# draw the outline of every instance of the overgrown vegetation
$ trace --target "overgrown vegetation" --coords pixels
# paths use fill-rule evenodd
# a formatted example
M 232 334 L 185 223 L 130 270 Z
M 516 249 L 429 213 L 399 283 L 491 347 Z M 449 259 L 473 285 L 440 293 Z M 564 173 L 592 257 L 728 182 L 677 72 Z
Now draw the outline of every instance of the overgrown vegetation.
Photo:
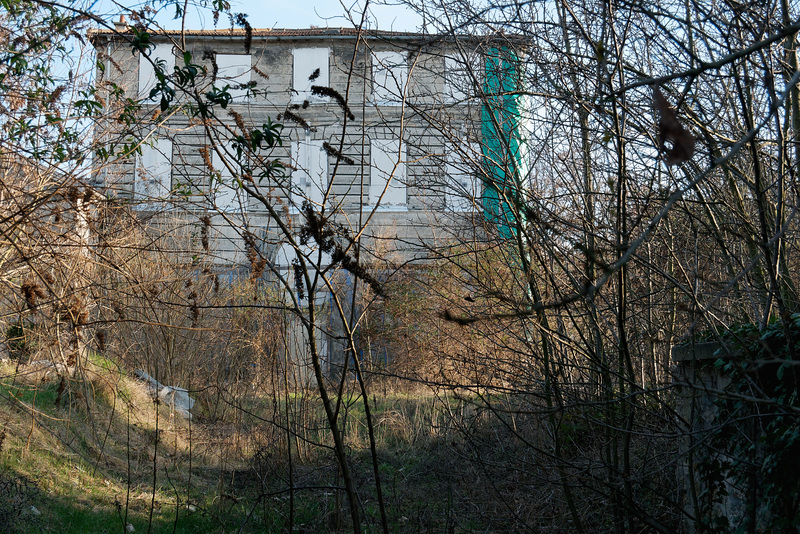
M 368 17 L 349 13 L 359 27 L 344 85 L 310 87 L 310 95 L 331 99 L 323 125 L 315 125 L 309 102 L 290 102 L 272 118 L 245 116 L 242 98 L 271 97 L 258 81 L 227 83 L 213 51 L 189 49 L 183 34 L 159 32 L 151 4 L 114 24 L 96 15 L 93 4 L 7 0 L 0 4 L 0 331 L 4 334 L 0 382 L 0 530 L 14 532 L 170 531 L 175 532 L 650 532 L 796 532 L 800 527 L 798 394 L 798 163 L 800 159 L 800 74 L 797 57 L 798 7 L 790 2 L 536 2 L 408 1 L 425 18 L 426 31 L 402 43 L 409 78 L 428 69 L 432 83 L 401 88 L 390 114 L 353 88 L 377 90 L 379 65 L 360 60 L 372 53 Z M 430 208 L 434 229 L 409 252 L 391 238 L 393 219 L 378 231 L 372 223 L 394 177 L 414 183 L 419 201 L 434 199 L 449 209 Z M 720 344 L 715 380 L 674 375 L 673 345 L 700 338 Z M 392 172 L 378 198 L 364 181 L 371 127 L 398 136 Z M 332 171 L 324 192 L 305 189 L 300 144 L 314 133 Z M 214 23 L 228 17 L 248 54 L 255 43 L 248 21 L 223 2 L 211 2 Z M 124 78 L 138 69 L 153 71 L 153 87 L 137 96 Z M 346 171 L 360 178 L 352 208 L 337 196 Z M 178 157 L 158 190 L 158 154 Z M 173 401 L 179 393 L 197 400 L 189 419 Z M 454 179 L 464 202 L 455 209 L 449 199 Z M 90 25 L 95 57 L 80 47 Z M 463 184 L 464 175 L 481 184 L 481 195 Z M 187 4 L 167 2 L 180 18 Z M 398 172 L 402 165 L 421 167 L 417 174 Z M 142 370 L 161 384 L 147 386 Z
M 795 314 L 786 321 L 775 321 L 763 329 L 751 324 L 741 325 L 725 333 L 719 346 L 716 365 L 729 382 L 715 399 L 715 410 L 708 435 L 708 447 L 701 449 L 697 456 L 701 476 L 698 482 L 703 490 L 702 505 L 709 511 L 706 529 L 717 532 L 752 532 L 758 530 L 777 532 L 792 532 L 800 526 L 800 499 L 795 482 L 800 475 L 795 459 L 800 447 L 800 429 L 797 417 L 798 401 L 798 384 L 795 368 L 797 341 L 800 330 L 800 315 Z
M 114 384 L 104 395 L 89 397 L 89 411 L 83 398 L 56 406 L 54 393 L 59 379 L 53 372 L 2 365 L 6 433 L 1 457 L 10 497 L 4 512 L 18 532 L 84 532 L 99 529 L 116 530 L 129 522 L 137 530 L 189 532 L 284 532 L 291 521 L 310 532 L 336 530 L 347 524 L 336 489 L 336 467 L 318 445 L 328 443 L 324 412 L 313 391 L 299 394 L 277 403 L 273 394 L 251 393 L 237 415 L 211 420 L 200 415 L 191 421 L 182 420 L 165 405 L 153 403 L 143 383 L 116 371 L 92 366 L 98 380 Z M 532 496 L 531 490 L 548 478 L 546 473 L 503 473 L 502 477 L 491 467 L 494 460 L 526 451 L 523 444 L 492 424 L 488 411 L 477 408 L 472 395 L 389 392 L 374 399 L 375 428 L 392 531 L 456 530 L 513 530 L 546 509 L 552 518 L 552 495 Z M 354 459 L 356 480 L 367 481 L 371 473 L 361 458 L 370 455 L 364 417 L 356 394 L 341 399 L 349 408 L 342 420 L 342 433 Z M 505 486 L 518 504 L 526 503 L 524 517 L 502 500 L 487 499 L 480 487 L 487 484 Z M 374 529 L 381 522 L 371 494 L 363 493 L 365 522 Z M 535 425 L 521 417 L 517 422 L 529 439 L 535 439 Z M 290 445 L 280 427 L 294 424 Z M 287 410 L 298 410 L 300 420 L 283 418 Z M 461 431 L 469 427 L 471 439 L 465 440 Z M 152 484 L 153 470 L 158 474 L 154 491 Z M 30 506 L 35 506 L 42 516 L 32 514 Z

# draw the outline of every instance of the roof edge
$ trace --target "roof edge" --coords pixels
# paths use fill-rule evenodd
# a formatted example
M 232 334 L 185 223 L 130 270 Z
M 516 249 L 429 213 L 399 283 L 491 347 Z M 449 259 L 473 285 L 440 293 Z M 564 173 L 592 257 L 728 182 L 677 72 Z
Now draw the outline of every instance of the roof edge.
M 168 37 L 189 36 L 204 36 L 237 37 L 250 35 L 254 37 L 303 37 L 326 36 L 341 36 L 356 37 L 360 35 L 371 37 L 399 37 L 416 38 L 427 37 L 440 38 L 444 35 L 413 32 L 403 32 L 379 30 L 361 30 L 343 27 L 335 28 L 315 28 L 254 28 L 249 30 L 238 28 L 206 30 L 173 30 L 151 29 L 146 30 L 152 35 Z M 100 28 L 102 29 L 89 29 L 89 36 L 105 36 L 133 34 L 126 30 Z

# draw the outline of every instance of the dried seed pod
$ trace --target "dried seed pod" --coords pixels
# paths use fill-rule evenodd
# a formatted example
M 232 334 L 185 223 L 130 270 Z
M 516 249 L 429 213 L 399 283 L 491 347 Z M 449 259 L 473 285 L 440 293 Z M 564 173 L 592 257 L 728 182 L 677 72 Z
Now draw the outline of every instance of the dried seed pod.
M 676 165 L 690 160 L 694 153 L 696 139 L 679 121 L 674 110 L 670 105 L 658 87 L 653 87 L 653 103 L 659 117 L 658 125 L 659 143 L 659 149 L 665 156 L 666 165 Z M 668 141 L 671 146 L 667 145 Z

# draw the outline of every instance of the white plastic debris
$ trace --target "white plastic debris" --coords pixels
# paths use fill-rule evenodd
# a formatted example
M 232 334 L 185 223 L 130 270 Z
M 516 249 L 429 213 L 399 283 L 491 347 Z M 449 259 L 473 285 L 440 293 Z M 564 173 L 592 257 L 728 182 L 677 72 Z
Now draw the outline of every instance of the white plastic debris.
M 148 384 L 148 389 L 151 395 L 158 398 L 163 402 L 174 409 L 176 413 L 187 419 L 191 419 L 192 415 L 190 412 L 195 403 L 195 399 L 189 396 L 187 390 L 183 388 L 175 386 L 165 386 L 159 382 L 147 373 L 141 370 L 136 370 L 133 374 Z

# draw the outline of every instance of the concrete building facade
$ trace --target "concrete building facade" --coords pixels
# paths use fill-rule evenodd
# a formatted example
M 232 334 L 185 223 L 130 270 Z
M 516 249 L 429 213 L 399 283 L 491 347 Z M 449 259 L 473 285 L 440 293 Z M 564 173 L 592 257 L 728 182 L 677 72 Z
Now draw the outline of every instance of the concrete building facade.
M 131 142 L 139 144 L 140 154 L 99 171 L 105 188 L 143 212 L 211 218 L 212 246 L 216 265 L 232 267 L 246 263 L 248 246 L 242 229 L 257 237 L 260 252 L 279 263 L 282 233 L 275 220 L 297 228 L 304 201 L 344 226 L 355 236 L 380 240 L 379 250 L 394 250 L 404 261 L 414 255 L 418 245 L 436 237 L 432 221 L 479 210 L 482 182 L 474 169 L 480 167 L 480 106 L 471 88 L 481 86 L 480 44 L 466 46 L 431 35 L 385 32 L 360 33 L 352 29 L 260 30 L 220 30 L 149 34 L 148 54 L 132 53 L 131 40 L 142 36 L 121 27 L 122 33 L 99 31 L 91 35 L 103 68 L 98 75 L 127 97 L 142 102 L 141 117 L 145 118 Z M 200 68 L 192 94 L 177 94 L 166 113 L 161 112 L 156 64 L 172 78 L 189 64 Z M 265 128 L 274 123 L 281 124 L 279 144 L 243 154 L 235 142 L 248 130 Z M 197 102 L 214 91 L 228 100 L 224 109 L 216 105 L 213 121 L 197 116 Z M 262 195 L 262 200 L 244 192 L 242 183 Z M 268 198 L 273 208 L 266 208 L 263 198 Z
M 437 241 L 442 228 L 481 219 L 482 169 L 480 89 L 483 75 L 482 43 L 474 39 L 455 40 L 429 35 L 344 29 L 187 31 L 182 33 L 153 33 L 119 24 L 116 31 L 96 31 L 91 35 L 98 57 L 98 84 L 110 101 L 115 94 L 119 109 L 111 108 L 106 129 L 97 133 L 110 142 L 138 147 L 130 157 L 95 169 L 98 183 L 111 195 L 129 205 L 154 227 L 176 225 L 193 228 L 191 242 L 180 248 L 185 261 L 199 261 L 232 278 L 259 265 L 267 278 L 273 277 L 296 305 L 303 299 L 296 290 L 293 269 L 299 253 L 312 268 L 322 270 L 331 262 L 330 253 L 321 252 L 315 239 L 300 239 L 308 208 L 337 228 L 335 239 L 346 247 L 356 241 L 360 244 L 359 262 L 387 269 L 426 254 L 426 248 Z M 316 304 L 317 351 L 326 362 L 343 362 L 345 350 L 338 335 L 342 327 L 330 312 L 333 288 L 320 283 L 318 294 L 304 296 Z M 288 350 L 295 361 L 305 361 L 308 340 L 301 320 L 287 326 Z M 119 137 L 125 101 L 141 103 L 131 130 Z M 345 290 L 354 278 L 343 268 L 339 280 Z M 212 112 L 200 109 L 208 101 L 216 102 Z M 194 83 L 177 84 L 194 72 Z

